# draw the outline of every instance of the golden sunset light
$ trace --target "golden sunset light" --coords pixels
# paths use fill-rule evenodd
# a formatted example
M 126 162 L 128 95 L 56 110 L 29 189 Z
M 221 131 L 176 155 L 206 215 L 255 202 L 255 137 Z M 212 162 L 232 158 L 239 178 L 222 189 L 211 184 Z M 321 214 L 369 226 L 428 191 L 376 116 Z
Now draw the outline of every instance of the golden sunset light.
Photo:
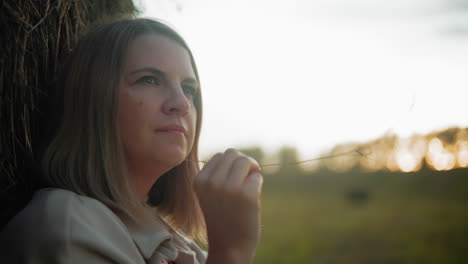
M 417 159 L 414 154 L 407 150 L 399 150 L 399 151 L 395 153 L 396 157 L 396 161 L 401 171 L 406 172 L 416 171 L 420 165 L 421 159 Z
M 458 142 L 457 163 L 460 168 L 461 167 L 468 167 L 468 141 L 467 141 Z
M 382 170 L 387 170 L 395 172 L 413 172 L 418 171 L 427 165 L 434 170 L 443 171 L 459 168 L 468 167 L 468 150 L 467 129 L 453 127 L 442 131 L 438 131 L 427 135 L 415 135 L 408 137 L 400 138 L 395 135 L 386 135 L 382 137 L 362 144 L 356 143 L 341 144 L 336 146 L 324 156 L 335 157 L 323 161 L 326 167 L 333 171 L 342 172 L 358 167 L 363 170 L 368 172 Z M 317 166 L 309 166 L 309 168 L 317 169 Z M 358 152 L 353 152 L 353 150 L 361 150 Z
M 429 164 L 437 170 L 449 170 L 454 168 L 456 164 L 455 158 L 454 154 L 451 153 L 445 149 L 441 140 L 437 138 L 433 138 L 429 143 L 428 148 L 428 153 L 426 158 Z

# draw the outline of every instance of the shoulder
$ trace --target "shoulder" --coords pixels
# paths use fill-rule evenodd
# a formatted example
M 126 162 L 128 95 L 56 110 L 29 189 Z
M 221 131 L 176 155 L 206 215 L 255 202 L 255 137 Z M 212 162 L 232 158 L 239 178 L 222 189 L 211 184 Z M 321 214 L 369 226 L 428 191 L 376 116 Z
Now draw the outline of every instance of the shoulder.
M 115 261 L 138 257 L 137 251 L 125 226 L 115 214 L 102 203 L 94 199 L 76 194 L 67 190 L 52 188 L 38 190 L 28 205 L 10 221 L 0 235 L 0 248 L 2 255 L 6 255 L 20 263 L 30 261 L 37 263 L 45 263 L 69 258 L 85 260 L 97 260 L 94 258 L 101 258 Z M 65 262 L 70 264 L 77 261 Z
M 94 199 L 84 196 L 78 195 L 73 192 L 67 190 L 55 188 L 45 188 L 36 192 L 32 199 L 26 207 L 12 219 L 3 232 L 14 231 L 18 234 L 36 237 L 46 237 L 48 240 L 53 239 L 63 239 L 77 228 L 86 228 L 88 223 L 92 222 L 94 226 L 104 220 L 108 224 L 113 224 L 117 227 L 125 228 L 116 215 L 102 203 Z M 99 224 L 96 228 L 100 228 Z

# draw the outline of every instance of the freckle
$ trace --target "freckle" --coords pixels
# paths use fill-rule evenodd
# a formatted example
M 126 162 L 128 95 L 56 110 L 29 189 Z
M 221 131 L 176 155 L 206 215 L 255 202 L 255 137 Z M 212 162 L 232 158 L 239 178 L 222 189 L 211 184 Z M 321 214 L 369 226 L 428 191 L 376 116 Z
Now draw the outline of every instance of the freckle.
M 143 102 L 141 101 L 139 101 L 139 106 L 142 106 L 143 104 Z

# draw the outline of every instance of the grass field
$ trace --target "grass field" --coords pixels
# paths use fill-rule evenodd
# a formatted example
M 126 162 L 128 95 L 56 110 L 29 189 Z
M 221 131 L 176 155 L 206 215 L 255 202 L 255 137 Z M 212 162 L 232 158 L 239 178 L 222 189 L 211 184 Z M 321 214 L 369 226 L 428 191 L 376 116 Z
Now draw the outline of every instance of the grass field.
M 295 263 L 468 263 L 468 169 L 459 169 L 447 172 L 436 172 L 428 171 L 408 174 L 387 172 L 334 174 L 325 172 L 308 175 L 265 175 L 264 191 L 262 197 L 262 219 L 263 227 L 261 243 L 257 251 L 256 264 Z

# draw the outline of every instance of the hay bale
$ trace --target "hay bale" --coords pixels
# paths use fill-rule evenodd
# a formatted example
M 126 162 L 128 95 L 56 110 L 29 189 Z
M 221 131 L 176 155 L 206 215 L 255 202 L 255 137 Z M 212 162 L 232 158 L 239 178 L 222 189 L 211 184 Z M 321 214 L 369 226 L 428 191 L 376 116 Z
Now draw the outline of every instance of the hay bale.
M 42 138 L 41 125 L 44 119 L 42 102 L 55 79 L 62 60 L 68 54 L 84 31 L 91 25 L 105 17 L 134 16 L 137 12 L 132 0 L 2 0 L 0 4 L 0 68 L 0 188 L 2 207 L 2 213 L 0 220 L 7 219 L 23 205 L 30 197 L 35 188 L 34 177 L 34 161 L 37 157 L 37 148 L 41 143 Z M 5 223 L 0 222 L 0 228 Z

